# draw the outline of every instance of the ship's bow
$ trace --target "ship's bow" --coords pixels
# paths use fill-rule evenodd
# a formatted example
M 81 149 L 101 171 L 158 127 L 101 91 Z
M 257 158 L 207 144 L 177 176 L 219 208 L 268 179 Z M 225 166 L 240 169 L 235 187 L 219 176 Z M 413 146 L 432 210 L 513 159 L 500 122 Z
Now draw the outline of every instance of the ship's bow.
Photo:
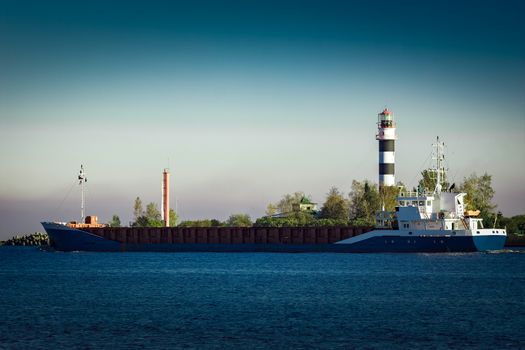
M 41 222 L 42 225 L 49 236 L 50 244 L 54 249 L 62 251 L 119 251 L 120 247 L 119 243 L 114 241 L 108 240 L 101 237 L 78 229 L 72 228 L 62 223 L 46 222 Z

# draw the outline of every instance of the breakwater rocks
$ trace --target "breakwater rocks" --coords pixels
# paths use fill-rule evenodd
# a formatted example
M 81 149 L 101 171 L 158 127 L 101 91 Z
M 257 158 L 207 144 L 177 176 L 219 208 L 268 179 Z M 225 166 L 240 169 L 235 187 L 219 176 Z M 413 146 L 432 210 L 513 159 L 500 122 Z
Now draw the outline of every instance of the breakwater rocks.
M 40 246 L 49 245 L 49 239 L 47 233 L 36 232 L 29 235 L 20 236 L 18 235 L 6 241 L 0 242 L 0 245 L 21 246 Z

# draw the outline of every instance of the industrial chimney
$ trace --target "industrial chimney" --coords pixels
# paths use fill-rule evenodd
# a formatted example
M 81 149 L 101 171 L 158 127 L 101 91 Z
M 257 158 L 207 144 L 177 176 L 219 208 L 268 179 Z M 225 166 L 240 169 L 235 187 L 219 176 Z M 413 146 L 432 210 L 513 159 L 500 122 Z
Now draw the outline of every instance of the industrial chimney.
M 169 174 L 169 169 L 164 169 L 163 174 L 162 198 L 162 215 L 164 222 L 164 226 L 168 228 L 170 224 L 169 221 Z

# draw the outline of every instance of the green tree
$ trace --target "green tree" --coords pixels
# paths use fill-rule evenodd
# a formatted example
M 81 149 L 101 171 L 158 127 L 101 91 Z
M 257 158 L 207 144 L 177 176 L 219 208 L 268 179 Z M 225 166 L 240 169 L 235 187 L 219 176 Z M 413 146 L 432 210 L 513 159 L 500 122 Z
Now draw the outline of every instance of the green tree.
M 384 186 L 380 187 L 379 194 L 379 203 L 381 209 L 384 206 L 385 211 L 394 211 L 397 204 L 396 200 L 399 194 L 399 192 L 404 190 L 405 186 L 399 182 L 397 186 Z M 377 192 L 375 189 L 375 185 L 370 185 L 374 188 L 368 190 L 373 193 L 368 195 L 368 199 L 372 209 L 375 206 L 374 201 L 376 200 L 373 192 Z
M 249 215 L 247 214 L 232 214 L 228 219 L 226 222 L 226 225 L 232 227 L 251 227 L 252 225 L 251 219 Z
M 135 210 L 134 214 L 137 215 L 140 209 L 141 214 L 135 220 L 132 224 L 132 226 L 137 227 L 163 227 L 164 223 L 161 218 L 161 214 L 157 207 L 156 203 L 150 202 L 146 207 L 146 211 L 141 211 L 142 204 L 138 196 L 135 202 Z
M 152 202 L 148 204 L 147 203 L 145 215 L 148 219 L 160 221 L 162 216 L 155 203 Z
M 314 226 L 314 221 L 317 221 L 316 220 L 312 214 L 312 213 L 304 211 L 296 211 L 289 217 L 292 221 L 293 225 L 290 226 Z
M 502 228 L 506 228 L 507 230 L 507 234 L 524 234 L 525 232 L 525 215 L 517 215 L 509 218 L 505 217 L 501 217 L 499 220 L 499 225 L 498 223 L 497 227 Z
M 375 225 L 375 215 L 377 211 L 381 209 L 381 197 L 375 185 L 367 181 L 361 182 L 353 180 L 352 185 L 352 189 L 350 193 L 350 218 L 354 225 L 365 226 L 371 226 Z
M 169 225 L 170 227 L 174 227 L 178 225 L 177 224 L 178 217 L 175 211 L 171 208 L 170 207 L 169 214 Z
M 137 221 L 139 217 L 143 215 L 144 211 L 143 210 L 142 202 L 139 196 L 135 199 L 134 208 L 134 218 L 135 222 Z
M 213 225 L 212 220 L 206 219 L 202 220 L 189 220 L 183 221 L 177 226 L 180 227 L 212 227 Z
M 280 201 L 276 204 L 277 210 L 278 208 L 279 213 L 283 214 L 287 214 L 292 213 L 299 210 L 299 205 L 301 200 L 304 196 L 304 192 L 296 192 L 293 194 L 288 194 L 284 195 Z
M 223 226 L 223 223 L 220 221 L 216 219 L 211 219 L 210 222 L 211 226 L 214 227 L 218 227 Z
M 320 217 L 326 219 L 343 220 L 347 220 L 349 216 L 349 207 L 348 203 L 336 187 L 332 187 L 328 192 L 326 200 L 321 209 Z
M 432 169 L 426 169 L 421 172 L 421 178 L 418 185 L 420 191 L 432 192 L 435 190 L 437 179 L 436 172 Z M 446 173 L 442 173 L 442 190 L 445 191 L 450 187 L 449 183 L 446 177 Z
M 144 216 L 147 218 L 147 227 L 160 227 L 164 226 L 164 222 L 163 222 L 161 213 L 160 212 L 157 207 L 156 203 L 151 202 L 147 204 L 145 214 Z
M 118 215 L 113 215 L 112 220 L 107 224 L 111 227 L 121 227 L 121 223 L 120 219 Z
M 165 223 L 161 220 L 157 220 L 151 219 L 144 215 L 145 216 L 140 216 L 132 225 L 132 226 L 137 227 L 163 227 Z
M 277 206 L 275 204 L 269 203 L 271 204 L 268 204 L 265 214 L 267 215 L 265 216 L 272 216 L 276 214 L 277 210 Z
M 495 192 L 491 184 L 492 176 L 485 173 L 479 177 L 475 173 L 463 179 L 464 180 L 460 187 L 460 191 L 467 193 L 465 199 L 466 209 L 473 210 L 480 210 L 480 215 L 484 220 L 487 227 L 494 219 L 494 210 L 497 206 L 492 203 L 492 199 L 495 193 Z
M 146 216 L 142 215 L 143 216 L 139 216 L 132 225 L 132 226 L 137 227 L 150 227 L 150 223 L 149 220 Z
M 268 216 L 257 219 L 253 226 L 258 227 L 297 227 L 301 226 L 306 227 L 321 227 L 340 226 L 344 226 L 348 225 L 348 219 L 341 220 L 329 219 L 317 219 L 307 212 L 297 212 L 290 216 L 284 217 L 268 217 Z

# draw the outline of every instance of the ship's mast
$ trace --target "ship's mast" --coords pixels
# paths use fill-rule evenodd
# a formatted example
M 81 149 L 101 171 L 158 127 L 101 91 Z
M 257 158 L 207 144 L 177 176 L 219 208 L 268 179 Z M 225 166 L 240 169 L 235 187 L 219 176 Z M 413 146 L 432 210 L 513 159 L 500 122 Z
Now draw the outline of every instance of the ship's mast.
M 84 185 L 86 181 L 87 183 L 87 178 L 83 168 L 83 165 L 81 165 L 81 168 L 78 176 L 79 184 L 81 187 L 81 219 L 80 223 L 84 223 L 85 215 L 84 210 L 85 212 L 85 204 L 84 189 Z
M 436 160 L 436 165 L 434 170 L 436 174 L 436 184 L 435 188 L 434 193 L 437 194 L 441 193 L 444 174 L 444 171 L 442 163 L 444 159 L 443 149 L 444 147 L 444 143 L 439 141 L 439 136 L 438 136 L 434 145 L 433 143 L 434 149 L 434 154 L 433 159 Z

